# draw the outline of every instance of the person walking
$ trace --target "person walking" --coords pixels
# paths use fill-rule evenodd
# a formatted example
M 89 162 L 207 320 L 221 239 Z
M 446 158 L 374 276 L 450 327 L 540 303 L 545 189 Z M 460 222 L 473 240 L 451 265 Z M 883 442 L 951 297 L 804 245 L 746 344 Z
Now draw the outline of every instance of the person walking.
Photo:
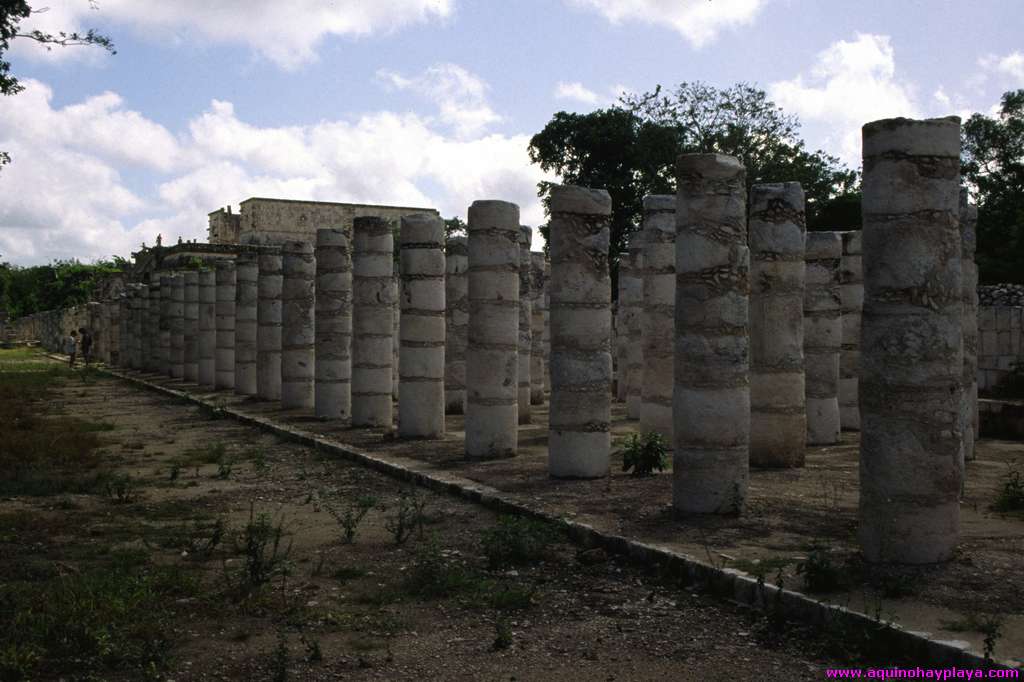
M 89 329 L 83 327 L 79 329 L 80 337 L 80 345 L 85 366 L 88 367 L 90 363 L 93 344 L 93 338 Z
M 78 345 L 77 331 L 71 330 L 69 335 L 65 341 L 65 350 L 69 357 L 69 367 L 74 369 Z

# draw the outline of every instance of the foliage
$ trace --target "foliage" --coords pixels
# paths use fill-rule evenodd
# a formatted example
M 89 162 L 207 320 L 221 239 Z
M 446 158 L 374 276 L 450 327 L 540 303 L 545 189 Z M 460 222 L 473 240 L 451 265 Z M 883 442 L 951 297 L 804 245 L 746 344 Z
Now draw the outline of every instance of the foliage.
M 343 543 L 348 544 L 353 544 L 358 527 L 366 515 L 377 503 L 376 498 L 370 495 L 361 496 L 353 503 L 348 505 L 344 512 L 340 512 L 328 503 L 325 496 L 321 494 L 320 496 L 324 507 L 333 518 L 339 523 L 343 531 Z
M 74 46 L 99 46 L 112 54 L 116 54 L 112 39 L 90 28 L 84 33 L 63 31 L 53 34 L 35 30 L 19 34 L 19 27 L 22 21 L 34 14 L 42 13 L 50 9 L 45 7 L 34 8 L 25 0 L 6 0 L 0 4 L 0 95 L 15 95 L 25 88 L 10 71 L 11 64 L 3 58 L 10 46 L 10 41 L 16 38 L 32 40 L 51 50 L 55 46 L 63 47 Z M 9 153 L 0 151 L 0 168 L 11 161 Z M 95 0 L 90 0 L 90 6 L 94 9 L 98 8 Z
M 976 112 L 962 125 L 962 147 L 961 170 L 963 178 L 973 192 L 978 206 L 977 243 L 977 259 L 980 283 L 1024 283 L 1024 89 L 1003 93 L 999 114 L 994 118 Z
M 536 520 L 511 516 L 503 516 L 498 519 L 498 524 L 494 527 L 483 531 L 481 539 L 481 547 L 491 569 L 497 569 L 537 561 L 545 555 L 549 546 L 555 539 L 554 533 L 549 526 Z
M 1024 510 L 1024 476 L 1019 469 L 1011 465 L 1004 476 L 1001 487 L 997 491 L 995 500 L 991 506 L 994 511 L 1004 512 Z
M 278 575 L 286 573 L 289 569 L 288 559 L 292 545 L 282 546 L 284 531 L 283 521 L 274 524 L 266 513 L 255 514 L 252 504 L 250 508 L 249 520 L 235 549 L 244 556 L 245 565 L 239 577 L 238 591 L 245 592 L 259 588 Z
M 91 299 L 98 284 L 105 278 L 123 271 L 125 264 L 123 258 L 109 261 L 97 261 L 91 264 L 83 264 L 76 260 L 56 260 L 47 265 L 24 267 L 0 262 L 0 308 L 6 308 L 13 318 L 41 311 L 57 309 L 85 303 Z
M 649 476 L 656 470 L 660 472 L 665 470 L 667 463 L 667 455 L 668 447 L 660 433 L 652 431 L 641 434 L 632 433 L 626 441 L 622 450 L 623 460 L 623 471 L 628 473 L 632 468 L 632 476 Z
M 423 526 L 426 520 L 425 513 L 426 499 L 420 497 L 413 491 L 403 489 L 399 491 L 398 506 L 394 515 L 388 517 L 385 521 L 384 526 L 392 535 L 396 544 L 402 545 L 418 527 L 422 538 Z
M 455 216 L 444 220 L 445 226 L 445 238 L 460 236 L 465 237 L 467 234 L 466 225 L 459 217 Z
M 653 92 L 622 97 L 619 105 L 585 114 L 558 112 L 529 143 L 530 159 L 545 171 L 557 173 L 565 183 L 607 189 L 613 201 L 610 256 L 615 287 L 618 254 L 626 249 L 629 235 L 641 228 L 643 197 L 648 194 L 674 192 L 675 160 L 683 152 L 715 152 L 739 156 L 747 168 L 747 184 L 779 181 L 800 181 L 807 197 L 807 217 L 810 228 L 844 229 L 860 227 L 859 197 L 856 193 L 857 174 L 823 151 L 808 151 L 800 137 L 797 117 L 786 114 L 767 98 L 766 93 L 744 82 L 722 90 L 700 82 L 682 83 L 666 95 L 658 85 Z M 539 196 L 549 205 L 550 182 L 539 182 Z M 547 238 L 547 227 L 541 227 L 541 233 Z
M 847 585 L 849 581 L 842 567 L 832 559 L 830 548 L 815 543 L 811 548 L 807 558 L 797 565 L 796 573 L 803 576 L 805 588 L 810 592 L 815 593 L 833 592 Z

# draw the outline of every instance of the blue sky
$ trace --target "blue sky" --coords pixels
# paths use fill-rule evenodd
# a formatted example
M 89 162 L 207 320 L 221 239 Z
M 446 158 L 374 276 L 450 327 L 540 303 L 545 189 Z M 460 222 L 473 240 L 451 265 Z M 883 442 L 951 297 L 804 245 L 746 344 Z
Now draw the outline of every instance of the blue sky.
M 28 90 L 0 101 L 0 148 L 10 151 L 15 162 L 0 172 L 0 258 L 24 265 L 73 256 L 85 260 L 127 253 L 161 233 L 166 241 L 205 237 L 206 212 L 254 196 L 438 206 L 444 215 L 462 215 L 475 198 L 502 198 L 520 204 L 525 225 L 544 220 L 534 187 L 545 176 L 527 160 L 526 143 L 558 109 L 585 111 L 611 104 L 620 90 L 639 92 L 696 79 L 724 87 L 740 80 L 755 83 L 802 121 L 805 140 L 858 165 L 860 124 L 896 114 L 917 117 L 992 111 L 1003 91 L 1024 86 L 1024 1 L 980 0 L 971 3 L 936 0 L 320 0 L 175 0 L 100 0 L 95 11 L 86 0 L 47 0 L 49 9 L 24 28 L 98 28 L 115 39 L 117 56 L 82 47 L 47 52 L 24 40 L 16 40 L 9 57 Z

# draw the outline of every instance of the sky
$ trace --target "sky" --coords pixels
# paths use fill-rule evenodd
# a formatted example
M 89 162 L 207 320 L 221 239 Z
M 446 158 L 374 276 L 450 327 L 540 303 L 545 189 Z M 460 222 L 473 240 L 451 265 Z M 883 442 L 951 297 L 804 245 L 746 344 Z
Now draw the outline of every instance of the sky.
M 1024 0 L 415 0 L 37 0 L 48 8 L 21 25 L 22 30 L 97 30 L 114 39 L 116 56 L 88 46 L 46 50 L 26 39 L 14 39 L 7 57 L 26 91 L 0 100 L 0 149 L 11 153 L 12 163 L 0 170 L 0 260 L 27 266 L 71 257 L 87 261 L 130 253 L 157 240 L 206 239 L 207 213 L 252 196 L 437 207 L 445 217 L 461 216 L 476 199 L 502 199 L 519 204 L 523 225 L 545 222 L 535 184 L 549 177 L 528 160 L 527 143 L 558 110 L 584 112 L 612 105 L 621 92 L 640 93 L 697 79 L 722 88 L 741 81 L 756 84 L 787 112 L 799 116 L 808 146 L 835 154 L 852 168 L 860 167 L 860 127 L 868 121 L 895 116 L 924 117 L 996 112 L 1002 92 L 1024 87 Z

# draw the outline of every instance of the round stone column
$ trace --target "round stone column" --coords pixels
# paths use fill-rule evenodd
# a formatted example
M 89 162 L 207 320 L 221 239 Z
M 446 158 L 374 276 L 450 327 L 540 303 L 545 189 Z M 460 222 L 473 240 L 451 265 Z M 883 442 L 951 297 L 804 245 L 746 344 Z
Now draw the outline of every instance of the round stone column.
M 749 255 L 747 244 L 745 169 L 737 158 L 718 154 L 683 154 L 677 160 L 676 300 L 673 417 L 674 424 L 673 507 L 679 511 L 724 514 L 741 512 L 745 501 L 749 475 L 750 404 L 748 339 Z
M 978 303 L 977 298 L 978 270 L 975 260 L 977 219 L 978 215 L 976 205 L 969 204 L 966 189 L 961 188 L 959 211 L 961 238 L 962 304 L 963 320 L 963 369 L 962 382 L 964 394 L 962 421 L 963 419 L 964 459 L 969 461 L 975 459 L 975 441 L 977 434 L 978 411 L 977 402 L 978 333 L 977 314 Z
M 353 336 L 352 359 L 352 425 L 390 428 L 392 424 L 393 292 L 393 231 L 384 219 L 373 217 L 356 217 L 353 222 Z
M 859 395 L 861 411 L 859 535 L 866 560 L 917 564 L 951 560 L 958 541 L 959 524 L 962 376 L 963 372 L 961 246 L 959 230 L 960 128 L 958 117 L 925 120 L 891 119 L 867 123 L 863 128 L 863 213 L 864 297 Z
M 149 331 L 149 302 L 150 286 L 146 284 L 139 284 L 138 291 L 138 312 L 136 324 L 138 340 L 137 345 L 138 349 L 136 369 L 141 372 L 148 369 L 151 352 L 151 337 Z
M 611 297 L 608 258 L 610 231 L 611 199 L 607 191 L 564 185 L 551 187 L 549 232 L 551 264 L 551 380 L 549 448 L 549 471 L 552 476 L 589 478 L 605 476 L 609 471 L 612 366 L 611 349 Z
M 676 195 L 649 195 L 644 198 L 642 292 L 641 328 L 643 369 L 640 381 L 641 389 L 640 432 L 656 432 L 662 435 L 669 447 L 673 441 L 673 414 L 674 360 Z
M 282 309 L 281 295 L 282 291 L 282 258 L 278 249 L 274 247 L 262 246 L 258 260 L 257 347 L 257 394 L 262 400 L 279 401 L 281 396 L 281 331 Z
M 807 421 L 806 442 L 810 445 L 826 445 L 839 443 L 840 419 L 838 396 L 842 328 L 839 274 L 842 246 L 841 238 L 838 232 L 816 232 L 807 232 L 805 254 L 804 334 L 806 417 Z
M 195 270 L 188 270 L 184 274 L 184 380 L 196 384 L 198 380 L 198 318 L 199 296 L 198 289 L 199 273 Z
M 257 299 L 258 262 L 256 253 L 250 251 L 238 254 L 236 259 L 235 338 L 234 388 L 236 393 L 241 395 L 254 396 L 257 392 Z
M 444 385 L 446 412 L 450 414 L 464 414 L 466 398 L 465 381 L 465 357 L 467 341 L 469 315 L 468 302 L 468 253 L 466 237 L 452 237 L 447 240 L 446 251 L 446 272 L 445 285 L 446 307 L 445 364 Z
M 173 312 L 173 274 L 162 274 L 160 278 L 160 301 L 158 317 L 159 337 L 158 355 L 159 361 L 158 373 L 168 377 L 172 376 L 171 327 L 171 319 Z
M 116 298 L 108 302 L 108 312 L 109 316 L 108 323 L 110 332 L 107 336 L 107 345 L 106 349 L 107 363 L 114 366 L 127 366 L 123 358 L 121 349 L 128 344 L 127 317 L 128 304 L 126 292 L 122 291 Z
M 804 364 L 804 334 L 805 240 L 806 230 L 804 193 L 799 182 L 754 184 L 750 190 L 749 235 L 750 265 L 750 465 L 765 467 L 798 467 L 804 465 L 807 434 Z
M 530 401 L 532 405 L 541 405 L 545 402 L 544 383 L 544 376 L 546 367 L 543 342 L 544 318 L 544 307 L 543 296 L 545 277 L 545 255 L 541 252 L 530 252 L 530 264 L 531 328 L 531 336 Z
M 314 337 L 315 260 L 313 243 L 302 241 L 290 241 L 282 244 L 282 312 L 281 405 L 283 409 L 314 408 L 314 376 L 315 372 Z
M 532 240 L 532 229 L 526 226 L 520 226 L 519 243 L 519 275 L 520 281 L 519 292 L 518 329 L 518 376 L 517 407 L 519 424 L 531 424 L 531 394 L 532 309 L 531 305 L 530 248 Z
M 550 323 L 550 261 L 546 258 L 544 269 L 544 288 L 542 297 L 543 313 L 543 328 L 542 345 L 544 364 L 544 390 L 549 393 L 551 388 L 550 377 L 550 354 L 551 346 Z
M 400 226 L 400 266 L 402 281 L 400 328 L 400 384 L 398 410 L 398 435 L 404 438 L 441 438 L 445 431 L 444 375 L 445 371 L 445 280 L 444 221 L 438 216 L 423 213 L 402 216 Z
M 400 273 L 396 271 L 393 276 L 391 297 L 393 302 L 392 316 L 392 401 L 399 402 L 400 386 L 400 328 L 402 283 Z
M 642 415 L 642 400 L 644 368 L 644 349 L 642 319 L 644 306 L 643 291 L 643 231 L 631 234 L 625 261 L 620 260 L 619 286 L 620 294 L 619 306 L 622 313 L 622 327 L 621 332 L 624 336 L 626 350 L 624 379 L 626 384 L 625 398 L 627 409 L 627 417 L 631 419 L 640 419 Z
M 149 317 L 148 321 L 149 329 L 149 360 L 148 368 L 150 372 L 158 374 L 162 372 L 161 353 L 161 336 L 160 323 L 163 300 L 161 288 L 161 278 L 159 274 L 152 272 L 151 277 L 149 304 Z
M 177 274 L 170 277 L 171 291 L 170 318 L 169 322 L 170 334 L 170 376 L 177 379 L 184 379 L 184 317 L 185 287 L 183 274 Z
M 235 381 L 235 335 L 236 313 L 236 267 L 234 261 L 225 259 L 216 262 L 216 336 L 215 359 L 215 389 L 233 389 Z
M 141 342 L 139 325 L 141 309 L 142 284 L 130 284 L 127 288 L 129 295 L 129 345 L 126 350 L 127 368 L 139 370 L 139 359 L 141 352 Z
M 316 416 L 328 419 L 348 419 L 351 415 L 351 375 L 352 367 L 350 351 L 352 340 L 352 258 L 350 233 L 342 229 L 329 228 L 317 230 L 315 258 L 316 264 L 315 317 L 315 376 L 314 399 Z
M 858 378 L 860 353 L 861 311 L 863 303 L 863 288 L 861 230 L 840 232 L 842 243 L 842 256 L 840 264 L 840 291 L 842 326 L 842 344 L 840 356 L 839 405 L 841 429 L 856 431 L 860 429 L 860 415 L 858 403 Z
M 467 400 L 465 420 L 465 449 L 468 458 L 496 458 L 516 455 L 518 440 L 518 385 L 519 208 L 516 204 L 495 200 L 474 201 L 468 210 L 468 277 L 469 323 L 466 359 L 466 380 Z
M 214 269 L 204 269 L 199 272 L 198 365 L 198 382 L 200 386 L 211 388 L 215 387 L 216 361 L 216 275 Z

